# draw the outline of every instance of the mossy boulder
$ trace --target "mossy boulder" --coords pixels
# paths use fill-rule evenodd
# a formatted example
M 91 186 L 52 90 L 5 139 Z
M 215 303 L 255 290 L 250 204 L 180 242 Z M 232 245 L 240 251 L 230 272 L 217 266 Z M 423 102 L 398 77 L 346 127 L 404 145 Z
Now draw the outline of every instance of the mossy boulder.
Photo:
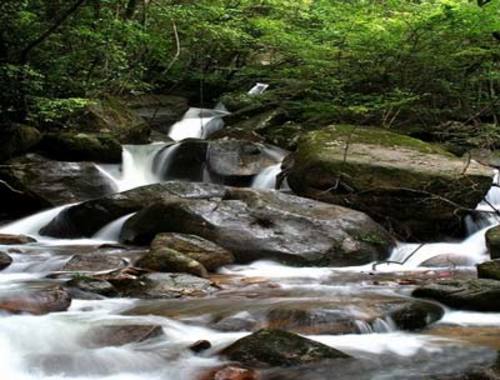
M 209 271 L 215 271 L 222 266 L 232 264 L 234 261 L 234 257 L 232 253 L 220 246 L 210 241 L 195 235 L 176 233 L 162 233 L 157 235 L 151 244 L 151 250 L 161 249 L 167 247 L 176 251 L 196 261 L 201 264 Z
M 500 226 L 496 226 L 488 230 L 486 234 L 486 244 L 491 258 L 494 259 L 500 259 Z
M 107 97 L 88 104 L 76 114 L 72 116 L 68 122 L 69 128 L 74 127 L 75 131 L 86 133 L 102 133 L 110 135 L 116 138 L 121 144 L 141 144 L 149 142 L 150 128 L 146 121 L 136 113 L 122 100 L 112 97 Z
M 40 142 L 42 135 L 36 128 L 24 125 L 13 125 L 13 126 L 0 130 L 0 162 L 2 162 L 18 155 L 25 153 L 35 146 Z
M 252 334 L 237 341 L 222 351 L 221 354 L 229 359 L 251 367 L 285 367 L 296 366 L 320 362 L 324 360 L 341 359 L 346 359 L 350 357 L 346 354 L 333 348 L 300 336 L 296 334 L 280 330 L 270 329 L 262 329 Z
M 462 230 L 462 220 L 456 212 L 466 209 L 474 209 L 490 188 L 492 181 L 492 170 L 473 161 L 467 162 L 438 147 L 410 137 L 396 134 L 382 129 L 344 125 L 337 125 L 305 134 L 299 139 L 297 151 L 286 159 L 289 186 L 298 194 L 316 199 L 357 209 L 365 212 L 398 233 L 402 238 L 433 239 L 442 234 L 459 234 Z
M 169 272 L 186 273 L 202 277 L 206 277 L 208 273 L 205 267 L 199 262 L 180 252 L 166 246 L 161 243 L 161 233 L 152 241 L 151 248 L 147 253 L 142 256 L 135 262 L 134 266 L 157 272 Z
M 92 161 L 106 163 L 121 163 L 122 148 L 118 140 L 110 135 L 104 134 L 70 133 L 51 133 L 44 136 L 38 148 L 42 152 L 44 156 L 54 159 L 64 161 Z
M 500 281 L 500 260 L 491 260 L 493 261 L 488 261 L 477 265 L 478 277 L 484 279 L 491 279 Z
M 425 285 L 414 290 L 412 294 L 414 297 L 427 298 L 433 299 L 446 305 L 457 309 L 478 311 L 491 312 L 500 312 L 500 281 L 485 279 L 471 280 L 450 280 L 440 281 L 436 283 Z

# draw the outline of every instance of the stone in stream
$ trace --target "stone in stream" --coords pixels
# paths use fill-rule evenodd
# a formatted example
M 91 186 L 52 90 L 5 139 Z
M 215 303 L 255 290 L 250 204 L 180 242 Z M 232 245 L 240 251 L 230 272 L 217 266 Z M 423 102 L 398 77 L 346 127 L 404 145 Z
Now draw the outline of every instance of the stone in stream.
M 486 232 L 486 244 L 491 258 L 494 259 L 500 259 L 500 226 L 497 226 L 490 229 Z
M 81 276 L 76 276 L 65 284 L 69 287 L 70 294 L 75 298 L 80 298 L 85 297 L 86 299 L 90 296 L 97 295 L 107 297 L 114 297 L 119 295 L 113 285 L 107 281 L 91 277 Z M 70 288 L 76 289 L 81 292 L 76 292 Z
M 172 232 L 196 235 L 213 242 L 233 253 L 237 262 L 248 262 L 259 259 L 274 259 L 293 264 L 325 266 L 330 265 L 357 265 L 387 258 L 394 241 L 388 232 L 363 213 L 342 207 L 272 191 L 225 187 L 220 185 L 172 181 L 166 183 L 147 186 L 75 205 L 63 211 L 40 232 L 55 237 L 72 237 L 91 236 L 101 227 L 122 216 L 140 210 L 136 215 L 127 220 L 122 229 L 121 241 L 137 244 L 148 244 L 159 232 Z
M 411 301 L 406 304 L 394 308 L 386 314 L 394 323 L 399 329 L 409 331 L 420 330 L 435 322 L 436 322 L 442 318 L 444 314 L 444 310 L 441 306 L 434 303 L 428 302 Z
M 181 253 L 203 265 L 208 271 L 212 272 L 225 265 L 233 264 L 234 260 L 234 257 L 231 252 L 212 242 L 201 237 L 194 235 L 178 233 L 162 233 L 155 236 L 155 237 L 151 244 L 151 249 L 152 251 L 167 247 Z
M 33 238 L 25 235 L 2 234 L 0 234 L 0 235 L 0 245 L 21 245 L 36 242 L 36 239 Z
M 122 346 L 128 344 L 144 342 L 149 339 L 163 337 L 161 338 L 166 338 L 161 326 L 159 325 L 115 325 L 113 326 L 100 326 L 91 330 L 86 336 L 84 344 L 87 347 L 93 348 L 115 346 Z
M 500 281 L 500 259 L 489 261 L 477 265 L 478 277 L 482 279 L 489 279 L 496 280 Z
M 262 329 L 250 335 L 238 340 L 222 351 L 221 354 L 230 360 L 238 362 L 251 367 L 285 367 L 302 365 L 330 359 L 345 359 L 350 357 L 347 354 L 325 345 L 286 331 L 270 329 Z
M 7 253 L 0 251 L 0 270 L 2 270 L 8 267 L 12 263 L 13 259 Z
M 61 270 L 66 271 L 104 271 L 116 269 L 126 266 L 126 262 L 121 258 L 117 256 L 108 254 L 92 253 L 94 254 L 78 254 L 71 257 L 69 261 L 65 264 Z
M 453 254 L 442 254 L 433 257 L 425 261 L 418 266 L 425 267 L 444 268 L 460 266 L 470 266 L 474 264 L 474 259 L 466 256 Z
M 425 285 L 414 290 L 412 294 L 414 297 L 427 298 L 433 299 L 453 308 L 465 310 L 492 312 L 500 312 L 500 281 L 485 279 L 473 279 L 471 280 L 451 280 L 441 281 L 433 284 Z
M 64 311 L 68 309 L 71 303 L 71 298 L 68 292 L 61 287 L 57 286 L 52 288 L 35 291 L 29 291 L 12 295 L 0 296 L 0 309 L 12 313 L 28 313 L 38 315 L 47 314 L 47 313 Z
M 223 367 L 212 370 L 198 378 L 197 380 L 262 380 L 261 376 L 254 369 L 244 368 L 240 366 L 234 365 L 228 365 Z
M 136 278 L 128 278 L 108 279 L 122 296 L 150 299 L 161 298 L 177 298 L 185 296 L 191 296 L 195 297 L 208 295 L 218 290 L 211 281 L 187 274 L 179 273 L 149 273 Z
M 285 169 L 288 174 L 288 182 L 293 191 L 300 195 L 364 211 L 404 238 L 431 239 L 447 234 L 461 233 L 461 222 L 456 213 L 458 207 L 474 209 L 488 191 L 492 182 L 492 169 L 481 165 L 474 161 L 467 162 L 438 147 L 413 138 L 393 133 L 382 129 L 355 126 L 337 125 L 305 134 L 299 139 L 297 151 L 286 159 Z
M 107 224 L 125 215 L 138 211 L 149 205 L 162 200 L 178 201 L 183 198 L 203 199 L 224 196 L 225 188 L 216 185 L 200 183 L 189 183 L 178 181 L 172 181 L 161 184 L 155 184 L 136 188 L 125 192 L 113 194 L 81 203 L 65 209 L 40 231 L 41 234 L 60 238 L 90 237 Z
M 52 159 L 64 161 L 91 161 L 103 163 L 121 163 L 122 155 L 122 148 L 120 143 L 112 136 L 105 134 L 97 134 L 65 132 L 63 133 L 53 133 L 45 134 L 37 149 L 45 156 Z
M 157 272 L 170 272 L 187 273 L 202 277 L 207 277 L 208 273 L 205 267 L 197 261 L 178 251 L 164 246 L 155 247 L 141 257 L 135 262 L 135 266 L 141 268 Z
M 341 207 L 313 201 L 276 192 L 228 188 L 226 195 L 220 198 L 180 200 L 173 202 L 163 202 L 152 205 L 139 212 L 125 223 L 121 232 L 121 240 L 127 243 L 142 244 L 149 242 L 159 231 L 171 231 L 197 235 L 214 242 L 232 252 L 237 262 L 244 263 L 260 259 L 272 259 L 291 264 L 322 266 L 334 265 L 339 266 L 364 264 L 387 257 L 392 241 L 388 233 L 364 214 Z
M 102 175 L 92 162 L 63 162 L 51 160 L 35 154 L 29 154 L 7 161 L 8 166 L 0 170 L 0 178 L 4 178 L 12 186 L 31 198 L 37 199 L 41 206 L 47 208 L 81 201 L 106 195 L 114 192 L 114 185 Z

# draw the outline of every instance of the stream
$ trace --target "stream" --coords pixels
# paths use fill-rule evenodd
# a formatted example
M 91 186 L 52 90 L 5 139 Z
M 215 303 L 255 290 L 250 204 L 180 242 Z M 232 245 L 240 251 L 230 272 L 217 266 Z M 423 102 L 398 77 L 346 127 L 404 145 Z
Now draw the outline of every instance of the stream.
M 215 296 L 161 300 L 145 300 L 130 298 L 73 299 L 68 311 L 37 315 L 0 313 L 0 377 L 5 380 L 64 379 L 137 380 L 141 379 L 156 380 L 201 379 L 204 372 L 225 363 L 216 353 L 236 340 L 248 334 L 272 313 L 276 314 L 276 325 L 285 323 L 296 308 L 314 310 L 316 317 L 301 323 L 296 332 L 349 354 L 359 360 L 335 366 L 321 365 L 291 369 L 272 369 L 261 372 L 264 379 L 422 379 L 461 373 L 476 367 L 486 367 L 495 361 L 500 345 L 500 314 L 458 311 L 447 308 L 443 318 L 422 332 L 400 331 L 390 318 L 372 318 L 380 304 L 408 301 L 416 279 L 423 277 L 444 278 L 448 276 L 476 277 L 475 265 L 486 260 L 485 231 L 499 223 L 493 215 L 475 221 L 468 220 L 469 235 L 465 240 L 430 243 L 419 248 L 417 244 L 400 243 L 394 248 L 389 261 L 404 262 L 353 267 L 292 267 L 270 261 L 257 261 L 249 264 L 225 266 L 210 277 L 223 287 Z M 0 246 L 0 250 L 8 252 L 15 261 L 0 273 L 0 295 L 20 293 L 60 282 L 63 278 L 51 275 L 76 253 L 92 252 L 104 244 L 108 245 L 107 253 L 132 261 L 136 256 L 134 249 L 117 246 L 121 227 L 133 214 L 126 215 L 101 228 L 91 239 L 55 239 L 40 235 L 38 231 L 69 205 L 38 213 L 0 228 L 0 233 L 30 235 L 38 242 L 23 245 Z M 97 165 L 98 170 L 120 191 L 177 178 L 170 170 L 177 165 L 174 158 L 178 143 L 159 142 L 147 145 L 125 145 L 122 165 Z M 193 108 L 171 129 L 170 137 L 176 141 L 192 138 L 204 138 L 223 127 L 222 117 L 227 112 L 221 107 L 212 110 Z M 93 345 L 91 339 L 104 326 L 123 326 L 127 325 L 161 326 L 164 335 L 124 345 Z M 253 177 L 250 187 L 275 190 L 285 152 L 269 146 L 269 157 L 275 162 Z M 323 327 L 322 320 L 332 313 L 340 313 L 355 321 L 356 331 L 334 334 Z M 187 348 L 199 340 L 209 340 L 212 348 L 196 354 Z M 492 187 L 486 199 L 491 204 L 500 208 L 500 187 Z M 430 262 L 443 254 L 458 258 L 443 267 L 433 267 Z M 204 170 L 202 181 L 214 182 L 208 171 Z M 487 202 L 477 206 L 484 210 L 492 209 Z M 289 191 L 285 182 L 278 191 Z

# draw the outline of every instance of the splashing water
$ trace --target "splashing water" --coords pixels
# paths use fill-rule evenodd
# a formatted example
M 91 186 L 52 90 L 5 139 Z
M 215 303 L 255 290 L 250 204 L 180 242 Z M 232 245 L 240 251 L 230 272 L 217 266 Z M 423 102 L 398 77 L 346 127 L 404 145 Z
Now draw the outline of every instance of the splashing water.
M 216 131 L 223 128 L 224 124 L 222 117 L 228 114 L 228 112 L 224 110 L 195 108 L 190 108 L 183 117 L 183 119 L 173 125 L 170 130 L 169 137 L 176 141 L 180 141 L 189 138 L 205 138 L 207 137 Z

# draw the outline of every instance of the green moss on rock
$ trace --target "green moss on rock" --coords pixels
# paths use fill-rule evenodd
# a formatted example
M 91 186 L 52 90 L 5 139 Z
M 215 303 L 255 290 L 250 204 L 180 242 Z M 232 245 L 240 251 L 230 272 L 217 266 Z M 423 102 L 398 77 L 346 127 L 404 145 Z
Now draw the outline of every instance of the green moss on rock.
M 488 191 L 492 180 L 492 170 L 473 161 L 469 162 L 458 158 L 439 147 L 411 137 L 400 135 L 382 129 L 341 125 L 330 127 L 305 134 L 299 139 L 297 151 L 287 159 L 288 181 L 292 189 L 298 194 L 364 211 L 396 232 L 403 238 L 434 239 L 441 233 L 457 233 L 460 229 L 461 220 L 457 215 L 457 211 L 474 208 Z

